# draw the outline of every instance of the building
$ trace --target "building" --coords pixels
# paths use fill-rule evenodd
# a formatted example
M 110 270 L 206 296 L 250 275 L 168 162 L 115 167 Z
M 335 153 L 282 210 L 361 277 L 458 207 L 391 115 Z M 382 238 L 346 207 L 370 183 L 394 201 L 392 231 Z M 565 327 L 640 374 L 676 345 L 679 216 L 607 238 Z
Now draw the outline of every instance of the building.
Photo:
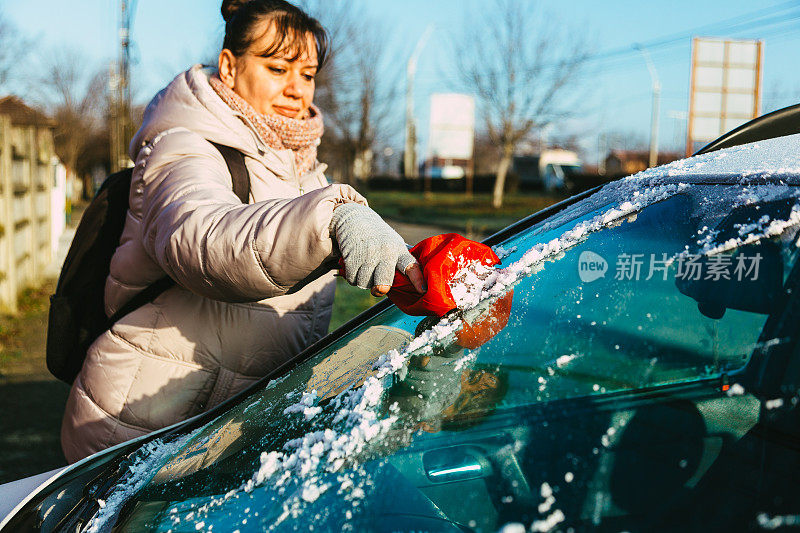
M 8 116 L 13 126 L 37 126 L 45 128 L 50 128 L 54 127 L 54 123 L 51 119 L 41 112 L 28 106 L 18 96 L 8 96 L 0 99 L 0 115 Z
M 611 150 L 605 159 L 605 174 L 610 175 L 628 175 L 636 173 L 649 168 L 649 150 Z M 682 158 L 683 154 L 676 152 L 659 152 L 657 159 L 657 164 L 662 165 Z
M 17 312 L 17 296 L 22 289 L 39 284 L 46 277 L 53 255 L 55 232 L 63 229 L 63 220 L 54 221 L 53 217 L 64 218 L 65 187 L 59 188 L 59 177 L 57 159 L 54 154 L 53 123 L 42 113 L 28 106 L 18 97 L 12 96 L 0 99 L 0 311 L 13 313 Z M 57 193 L 60 198 L 52 198 Z

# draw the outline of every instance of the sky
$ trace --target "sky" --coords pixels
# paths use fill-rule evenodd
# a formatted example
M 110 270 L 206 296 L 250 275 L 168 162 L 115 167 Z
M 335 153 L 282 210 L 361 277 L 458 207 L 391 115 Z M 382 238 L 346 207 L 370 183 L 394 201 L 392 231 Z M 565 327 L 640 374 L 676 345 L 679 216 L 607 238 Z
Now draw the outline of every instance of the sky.
M 581 97 L 576 117 L 554 124 L 546 133 L 552 142 L 567 136 L 579 136 L 586 163 L 596 163 L 601 135 L 622 147 L 637 143 L 648 145 L 652 102 L 651 78 L 642 54 L 632 47 L 639 42 L 649 51 L 662 86 L 659 137 L 659 148 L 683 150 L 688 104 L 691 36 L 764 39 L 763 113 L 800 101 L 800 71 L 797 67 L 796 52 L 800 47 L 800 1 L 704 0 L 687 1 L 577 0 L 518 0 L 540 16 L 544 22 L 586 41 L 592 58 L 574 84 Z M 137 0 L 132 33 L 134 66 L 132 73 L 135 102 L 145 103 L 177 74 L 194 63 L 215 57 L 222 39 L 223 24 L 219 11 L 220 0 Z M 425 153 L 430 94 L 455 90 L 451 36 L 462 31 L 468 9 L 484 9 L 491 3 L 466 0 L 349 0 L 347 4 L 378 24 L 387 42 L 387 52 L 402 73 L 407 59 L 421 35 L 431 23 L 434 30 L 420 57 L 415 86 L 415 113 L 419 124 L 421 152 Z M 59 49 L 78 49 L 87 57 L 87 71 L 108 65 L 117 53 L 118 2 L 113 0 L 79 0 L 68 4 L 54 0 L 0 0 L 0 11 L 33 41 L 40 55 Z M 397 99 L 395 129 L 382 137 L 386 144 L 401 150 L 403 139 L 403 100 Z M 404 90 L 405 77 L 397 77 Z

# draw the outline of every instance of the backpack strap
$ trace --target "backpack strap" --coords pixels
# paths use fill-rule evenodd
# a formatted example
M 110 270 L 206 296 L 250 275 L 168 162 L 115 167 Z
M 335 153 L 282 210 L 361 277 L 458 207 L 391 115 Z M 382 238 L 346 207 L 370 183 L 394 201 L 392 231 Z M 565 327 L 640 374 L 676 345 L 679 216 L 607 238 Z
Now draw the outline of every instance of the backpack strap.
M 127 302 L 108 319 L 106 329 L 110 329 L 116 322 L 128 314 L 148 303 L 152 302 L 161 294 L 168 289 L 175 285 L 174 280 L 167 275 L 153 283 L 133 297 Z
M 243 153 L 235 148 L 209 141 L 223 156 L 232 179 L 233 191 L 243 204 L 249 204 L 250 188 L 250 180 Z M 175 285 L 174 280 L 167 275 L 150 285 L 128 301 L 108 319 L 106 329 L 110 329 L 118 320 L 137 309 L 154 300 L 165 291 Z
M 234 148 L 209 141 L 213 145 L 217 148 L 225 160 L 227 166 L 232 178 L 233 191 L 243 204 L 249 203 L 250 187 L 250 181 L 248 172 L 245 163 L 244 154 L 240 151 Z

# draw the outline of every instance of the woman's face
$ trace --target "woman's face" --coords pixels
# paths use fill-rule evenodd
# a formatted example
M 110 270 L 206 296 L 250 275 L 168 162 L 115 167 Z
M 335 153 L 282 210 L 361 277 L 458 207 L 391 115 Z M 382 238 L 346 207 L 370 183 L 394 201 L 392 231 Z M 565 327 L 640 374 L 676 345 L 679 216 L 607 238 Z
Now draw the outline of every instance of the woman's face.
M 262 34 L 241 57 L 236 57 L 226 48 L 219 55 L 219 71 L 221 80 L 249 103 L 260 114 L 279 115 L 291 118 L 302 119 L 308 116 L 315 89 L 315 78 L 318 66 L 317 59 L 316 44 L 312 35 L 308 35 L 309 42 L 306 48 L 309 52 L 291 62 L 287 57 L 291 57 L 293 51 L 282 51 L 268 58 L 256 54 L 265 49 L 275 42 L 275 27 L 270 23 L 266 29 L 258 32 Z

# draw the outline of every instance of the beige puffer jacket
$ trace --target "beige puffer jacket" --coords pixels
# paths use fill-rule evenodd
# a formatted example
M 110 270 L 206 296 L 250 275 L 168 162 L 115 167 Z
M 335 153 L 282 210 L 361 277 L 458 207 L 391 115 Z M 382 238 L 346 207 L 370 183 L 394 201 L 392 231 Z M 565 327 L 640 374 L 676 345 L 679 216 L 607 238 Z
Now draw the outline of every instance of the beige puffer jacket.
M 231 110 L 217 95 L 207 81 L 211 71 L 196 66 L 177 77 L 151 101 L 145 113 L 144 122 L 131 143 L 131 156 L 135 161 L 127 219 L 121 241 L 113 257 L 105 293 L 106 313 L 110 316 L 134 295 L 167 273 L 178 283 L 151 303 L 129 314 L 93 343 L 70 393 L 62 426 L 62 447 L 70 463 L 110 446 L 182 420 L 209 409 L 257 380 L 327 333 L 334 292 L 332 273 L 289 296 L 284 293 L 332 254 L 329 225 L 335 204 L 366 201 L 347 185 L 327 185 L 321 164 L 304 176 L 296 176 L 293 152 L 270 149 L 263 144 L 245 118 Z M 232 191 L 232 181 L 223 157 L 208 140 L 236 148 L 245 155 L 251 183 L 250 205 L 243 205 Z

